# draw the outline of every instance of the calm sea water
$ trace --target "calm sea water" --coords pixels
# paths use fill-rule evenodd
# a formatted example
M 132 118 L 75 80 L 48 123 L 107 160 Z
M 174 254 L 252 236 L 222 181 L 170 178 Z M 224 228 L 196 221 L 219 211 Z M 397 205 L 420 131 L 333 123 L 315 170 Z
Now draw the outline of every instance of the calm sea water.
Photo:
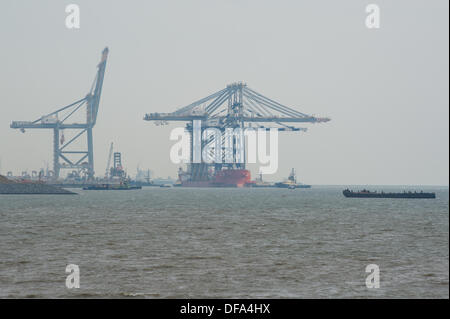
M 80 196 L 0 196 L 0 298 L 30 297 L 48 297 L 52 298 L 81 297 L 207 298 L 211 297 L 262 298 L 385 298 L 449 298 L 449 193 L 447 187 L 421 187 L 417 189 L 436 191 L 437 199 L 348 199 L 341 196 L 342 187 L 315 187 L 311 189 L 229 189 L 147 188 L 139 191 L 78 191 Z M 65 269 L 67 264 L 77 264 L 80 268 L 80 288 L 70 290 L 65 287 Z M 380 289 L 368 289 L 365 284 L 367 264 L 377 264 L 380 269 Z M 383 187 L 386 191 L 399 188 Z

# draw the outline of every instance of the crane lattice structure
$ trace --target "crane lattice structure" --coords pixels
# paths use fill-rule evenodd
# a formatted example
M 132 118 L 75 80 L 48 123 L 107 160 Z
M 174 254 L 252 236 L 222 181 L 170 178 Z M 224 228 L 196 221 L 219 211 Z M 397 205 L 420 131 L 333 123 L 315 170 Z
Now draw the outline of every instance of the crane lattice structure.
M 74 169 L 83 170 L 87 172 L 88 179 L 92 179 L 94 175 L 93 136 L 92 130 L 96 123 L 103 82 L 107 59 L 109 50 L 106 47 L 102 52 L 101 62 L 97 65 L 98 70 L 90 91 L 85 97 L 44 116 L 34 121 L 12 121 L 10 128 L 19 129 L 23 132 L 27 129 L 53 129 L 53 172 L 55 179 L 59 178 L 61 169 Z M 80 138 L 84 133 L 87 138 L 87 149 L 82 149 L 68 150 L 68 146 Z M 83 123 L 68 123 L 70 119 L 82 109 L 85 109 L 86 115 L 86 121 Z M 75 131 L 75 136 L 65 143 L 64 136 L 60 134 L 62 130 L 70 130 Z
M 192 163 L 193 146 L 192 139 L 193 121 L 202 120 L 202 137 L 204 129 L 211 128 L 217 128 L 222 132 L 228 128 L 246 128 L 265 129 L 276 128 L 280 131 L 306 131 L 306 128 L 294 126 L 300 123 L 319 123 L 328 122 L 330 118 L 312 116 L 298 111 L 262 95 L 249 87 L 245 83 L 240 82 L 229 85 L 224 89 L 170 113 L 150 113 L 145 115 L 144 120 L 153 121 L 158 125 L 163 125 L 171 121 L 182 121 L 187 122 L 186 129 L 191 135 L 191 159 L 188 170 L 193 180 L 206 180 L 208 168 L 211 164 L 203 163 Z M 225 168 L 245 168 L 245 159 L 243 163 L 234 163 L 230 164 L 218 163 L 213 163 L 215 170 Z M 213 136 L 202 142 L 202 148 L 216 142 Z M 224 138 L 220 143 L 223 152 L 225 153 Z M 226 157 L 223 153 L 222 158 Z
M 110 168 L 111 160 L 113 152 L 113 142 L 111 142 L 109 152 L 106 168 L 105 173 L 105 179 L 109 179 L 110 175 Z

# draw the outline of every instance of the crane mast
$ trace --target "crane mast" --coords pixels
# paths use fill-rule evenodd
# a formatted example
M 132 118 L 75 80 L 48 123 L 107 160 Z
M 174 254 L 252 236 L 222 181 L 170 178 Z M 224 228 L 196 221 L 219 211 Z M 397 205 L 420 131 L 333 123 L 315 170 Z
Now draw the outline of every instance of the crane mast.
M 105 175 L 105 179 L 109 179 L 110 167 L 111 161 L 113 150 L 113 142 L 111 142 L 108 158 L 107 163 Z

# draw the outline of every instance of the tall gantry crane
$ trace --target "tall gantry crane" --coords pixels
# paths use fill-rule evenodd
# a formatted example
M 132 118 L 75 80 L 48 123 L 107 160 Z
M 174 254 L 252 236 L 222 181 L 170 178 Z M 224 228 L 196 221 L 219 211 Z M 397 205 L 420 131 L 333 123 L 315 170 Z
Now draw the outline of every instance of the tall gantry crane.
M 92 179 L 94 175 L 93 136 L 92 130 L 96 123 L 100 100 L 106 65 L 109 49 L 106 47 L 102 52 L 102 56 L 99 64 L 96 76 L 89 92 L 85 97 L 44 116 L 34 121 L 13 121 L 9 127 L 25 132 L 25 129 L 53 129 L 53 172 L 55 179 L 59 178 L 61 169 L 75 169 L 87 171 L 88 179 Z M 87 140 L 87 148 L 68 150 L 68 146 L 72 144 L 81 137 L 85 133 Z M 80 113 L 85 108 L 86 116 L 84 123 L 68 123 L 69 119 L 73 118 L 76 114 Z M 72 130 L 76 133 L 70 140 L 66 142 L 62 130 Z
M 203 180 L 207 178 L 208 167 L 213 164 L 215 171 L 224 167 L 231 168 L 245 168 L 245 161 L 241 163 L 193 163 L 192 159 L 193 149 L 192 134 L 194 120 L 202 120 L 202 137 L 204 129 L 215 128 L 223 132 L 228 128 L 246 128 L 265 129 L 276 128 L 280 131 L 306 131 L 306 128 L 294 126 L 299 123 L 320 123 L 329 121 L 329 118 L 311 116 L 295 110 L 260 94 L 241 82 L 229 85 L 224 89 L 170 113 L 150 113 L 145 115 L 144 120 L 156 122 L 163 125 L 170 121 L 180 121 L 187 122 L 186 129 L 191 136 L 190 145 L 191 160 L 188 169 L 192 179 L 197 180 Z M 212 145 L 220 145 L 222 153 L 222 158 L 225 158 L 225 141 L 223 137 L 219 144 L 215 144 L 214 136 L 209 136 L 202 144 L 202 148 Z M 208 147 L 209 150 L 215 147 Z

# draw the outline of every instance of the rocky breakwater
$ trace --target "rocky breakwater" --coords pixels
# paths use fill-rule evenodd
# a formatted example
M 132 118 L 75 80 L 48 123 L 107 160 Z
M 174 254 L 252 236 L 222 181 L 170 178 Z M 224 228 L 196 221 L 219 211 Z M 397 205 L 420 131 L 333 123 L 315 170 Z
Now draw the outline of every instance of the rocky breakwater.
M 18 182 L 10 180 L 5 177 L 0 175 L 0 194 L 38 194 L 61 195 L 76 195 L 77 193 L 72 192 L 59 187 L 54 186 L 36 182 Z

